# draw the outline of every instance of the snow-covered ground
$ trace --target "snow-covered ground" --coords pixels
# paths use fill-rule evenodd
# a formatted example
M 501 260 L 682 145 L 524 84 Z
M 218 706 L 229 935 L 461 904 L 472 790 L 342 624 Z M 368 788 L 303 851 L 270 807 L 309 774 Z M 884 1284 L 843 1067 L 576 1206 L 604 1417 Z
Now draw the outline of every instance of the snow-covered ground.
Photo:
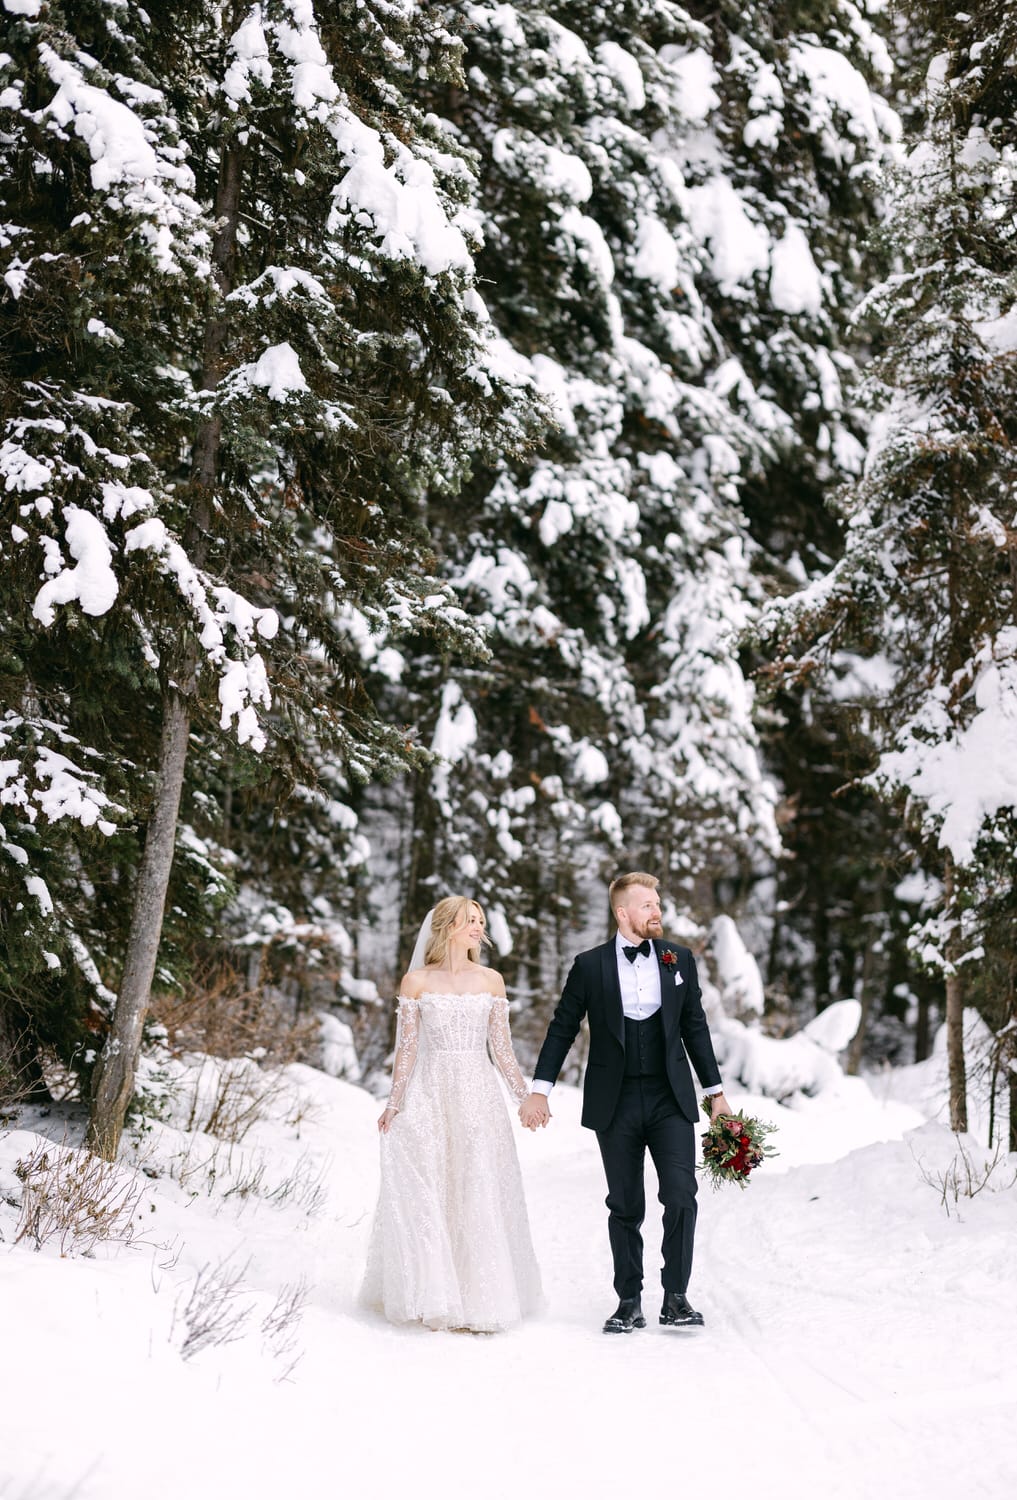
M 600 1164 L 593 1135 L 579 1128 L 576 1091 L 556 1089 L 550 1128 L 518 1139 L 548 1308 L 525 1326 L 493 1338 L 396 1329 L 354 1307 L 377 1181 L 376 1103 L 362 1090 L 298 1066 L 231 1156 L 211 1138 L 156 1124 L 140 1138 L 135 1243 L 85 1258 L 13 1243 L 21 1186 L 12 1169 L 44 1135 L 59 1142 L 67 1121 L 29 1111 L 0 1140 L 0 1304 L 0 1495 L 6 1500 L 275 1500 L 294 1494 L 388 1500 L 425 1496 L 616 1496 L 670 1494 L 776 1497 L 1008 1497 L 1017 1492 L 1017 1188 L 992 1190 L 1013 1178 L 1017 1160 L 1004 1161 L 978 1196 L 944 1204 L 935 1180 L 959 1154 L 954 1136 L 913 1108 L 849 1079 L 793 1112 L 764 1099 L 733 1095 L 738 1104 L 778 1122 L 779 1159 L 766 1163 L 747 1190 L 702 1191 L 692 1300 L 707 1317 L 704 1331 L 681 1333 L 657 1327 L 655 1272 L 648 1279 L 646 1331 L 607 1339 L 599 1326 L 613 1305 Z M 248 1314 L 234 1341 L 182 1358 L 194 1278 L 223 1267 L 239 1280 L 229 1307 Z M 300 1324 L 272 1332 L 270 1311 L 303 1277 L 309 1290 Z M 657 1214 L 646 1225 L 651 1267 L 656 1265 Z

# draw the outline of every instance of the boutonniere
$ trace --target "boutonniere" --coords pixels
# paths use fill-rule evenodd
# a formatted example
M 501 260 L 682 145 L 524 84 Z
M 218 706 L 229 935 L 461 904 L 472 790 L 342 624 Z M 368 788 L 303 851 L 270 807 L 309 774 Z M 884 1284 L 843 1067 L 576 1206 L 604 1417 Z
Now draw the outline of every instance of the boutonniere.
M 660 961 L 664 965 L 667 972 L 672 975 L 674 985 L 677 987 L 683 983 L 683 978 L 677 967 L 678 959 L 677 955 L 672 949 L 665 949 L 660 956 Z

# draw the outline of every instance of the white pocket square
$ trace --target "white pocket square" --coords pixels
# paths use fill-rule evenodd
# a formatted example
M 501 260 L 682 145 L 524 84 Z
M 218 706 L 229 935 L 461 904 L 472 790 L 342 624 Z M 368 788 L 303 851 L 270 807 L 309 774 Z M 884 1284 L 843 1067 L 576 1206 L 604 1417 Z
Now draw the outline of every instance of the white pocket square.
M 676 987 L 684 983 L 683 977 L 680 973 L 676 971 L 674 975 L 674 983 Z

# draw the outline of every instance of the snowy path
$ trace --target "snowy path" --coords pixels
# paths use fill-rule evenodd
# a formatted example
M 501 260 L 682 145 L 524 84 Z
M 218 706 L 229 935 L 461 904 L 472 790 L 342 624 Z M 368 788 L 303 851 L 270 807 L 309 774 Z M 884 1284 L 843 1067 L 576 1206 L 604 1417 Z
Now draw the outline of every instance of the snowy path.
M 291 1381 L 281 1384 L 251 1338 L 183 1364 L 170 1342 L 170 1288 L 153 1295 L 150 1262 L 134 1254 L 93 1263 L 0 1253 L 0 1294 L 26 1309 L 24 1348 L 4 1348 L 0 1474 L 2 1500 L 181 1500 L 268 1500 L 292 1493 L 376 1500 L 445 1494 L 500 1500 L 536 1485 L 540 1494 L 593 1497 L 712 1492 L 761 1500 L 888 1495 L 897 1500 L 1011 1496 L 1017 1486 L 1017 1275 L 1017 1193 L 986 1193 L 949 1219 L 913 1162 L 912 1150 L 938 1160 L 953 1140 L 937 1127 L 821 1165 L 787 1167 L 805 1148 L 827 1157 L 838 1150 L 835 1118 L 782 1132 L 782 1162 L 767 1166 L 747 1192 L 702 1193 L 693 1301 L 708 1317 L 702 1333 L 667 1331 L 656 1326 L 657 1288 L 647 1277 L 648 1330 L 613 1339 L 598 1330 L 612 1304 L 600 1165 L 593 1136 L 579 1128 L 577 1096 L 558 1090 L 555 1120 L 544 1134 L 519 1138 L 531 1215 L 549 1305 L 543 1317 L 496 1339 L 394 1329 L 352 1307 L 376 1184 L 375 1106 L 365 1095 L 324 1079 L 322 1113 L 301 1148 L 344 1150 L 331 1164 L 331 1213 L 302 1226 L 275 1210 L 207 1214 L 198 1206 L 176 1210 L 187 1247 L 169 1281 L 230 1250 L 252 1257 L 246 1279 L 257 1294 L 306 1273 L 314 1285 L 299 1335 L 305 1354 Z M 656 1205 L 647 1226 L 648 1255 L 656 1265 Z M 912 1122 L 890 1106 L 885 1134 Z M 173 1204 L 159 1202 L 158 1214 L 171 1224 Z M 854 1130 L 877 1134 L 872 1117 Z

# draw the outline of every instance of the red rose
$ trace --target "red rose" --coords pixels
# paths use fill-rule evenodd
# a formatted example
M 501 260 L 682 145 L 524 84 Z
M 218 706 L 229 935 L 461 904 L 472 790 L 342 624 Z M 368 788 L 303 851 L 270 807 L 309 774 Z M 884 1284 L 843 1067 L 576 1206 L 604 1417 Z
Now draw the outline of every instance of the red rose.
M 666 967 L 671 967 L 677 964 L 677 955 L 669 949 L 664 951 L 661 957 L 661 961 Z

